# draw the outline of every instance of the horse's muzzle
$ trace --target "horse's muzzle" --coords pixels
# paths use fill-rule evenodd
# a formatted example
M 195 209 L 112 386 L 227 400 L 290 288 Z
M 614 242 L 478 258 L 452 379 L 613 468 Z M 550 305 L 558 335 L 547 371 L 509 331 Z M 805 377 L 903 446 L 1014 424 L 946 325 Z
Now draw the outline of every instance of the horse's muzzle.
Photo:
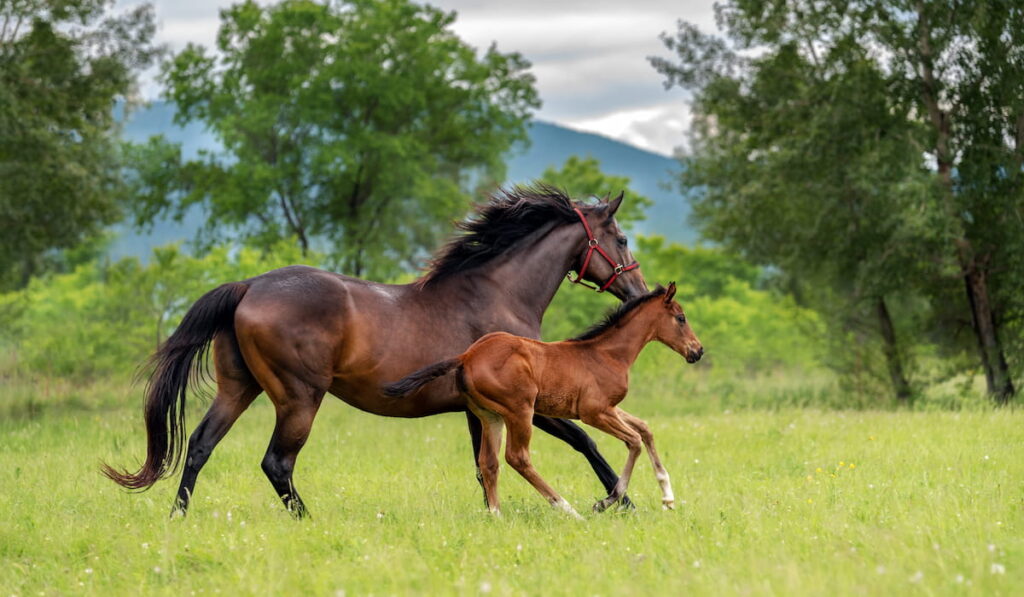
M 688 352 L 685 358 L 688 363 L 695 363 L 700 360 L 704 352 L 703 346 L 699 348 Z

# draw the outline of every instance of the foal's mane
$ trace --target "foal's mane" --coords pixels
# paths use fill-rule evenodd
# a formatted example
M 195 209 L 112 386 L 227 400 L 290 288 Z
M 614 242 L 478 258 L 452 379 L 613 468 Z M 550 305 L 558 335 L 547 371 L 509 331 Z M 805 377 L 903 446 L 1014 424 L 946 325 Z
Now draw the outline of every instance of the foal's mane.
M 666 295 L 667 289 L 659 284 L 655 289 L 646 294 L 635 297 L 626 301 L 616 308 L 605 315 L 604 319 L 591 327 L 580 335 L 569 340 L 570 341 L 580 341 L 589 340 L 598 337 L 609 329 L 615 326 L 627 315 L 653 299 Z
M 476 208 L 475 213 L 455 226 L 462 232 L 447 243 L 429 264 L 429 271 L 418 283 L 426 285 L 454 274 L 474 268 L 505 252 L 525 237 L 547 225 L 578 222 L 578 217 L 573 208 L 589 207 L 575 202 L 563 191 L 552 186 L 541 183 L 528 186 L 516 186 L 510 189 L 502 189 L 491 195 L 490 200 Z

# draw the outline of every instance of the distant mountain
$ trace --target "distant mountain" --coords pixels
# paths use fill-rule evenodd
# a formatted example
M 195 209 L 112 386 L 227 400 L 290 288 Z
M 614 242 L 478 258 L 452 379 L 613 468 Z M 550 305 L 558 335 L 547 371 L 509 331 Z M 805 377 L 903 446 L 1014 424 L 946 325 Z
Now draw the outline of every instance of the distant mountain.
M 599 135 L 571 130 L 552 123 L 536 121 L 530 125 L 530 146 L 524 151 L 514 152 L 508 161 L 508 182 L 512 184 L 535 181 L 549 166 L 558 168 L 572 155 L 591 156 L 600 161 L 602 170 L 610 174 L 630 177 L 633 190 L 652 199 L 654 203 L 647 211 L 647 219 L 637 224 L 635 230 L 642 234 L 657 234 L 684 244 L 693 244 L 698 235 L 687 224 L 689 207 L 677 191 L 668 189 L 679 166 L 675 160 Z M 185 156 L 193 156 L 201 149 L 217 150 L 219 144 L 200 124 L 191 124 L 183 128 L 173 124 L 174 106 L 168 103 L 158 102 L 132 113 L 124 126 L 124 137 L 140 143 L 153 135 L 162 134 L 171 140 L 182 143 Z M 124 226 L 119 227 L 111 252 L 114 257 L 133 255 L 146 258 L 154 247 L 191 238 L 202 222 L 202 214 L 197 210 L 185 218 L 183 222 L 165 221 L 157 223 L 149 233 L 139 234 Z

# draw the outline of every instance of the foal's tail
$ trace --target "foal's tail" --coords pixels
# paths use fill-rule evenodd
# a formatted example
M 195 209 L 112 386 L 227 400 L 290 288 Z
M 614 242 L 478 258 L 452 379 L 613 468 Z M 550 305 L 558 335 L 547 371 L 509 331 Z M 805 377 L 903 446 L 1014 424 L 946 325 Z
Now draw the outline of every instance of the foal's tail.
M 462 364 L 460 358 L 455 358 L 430 365 L 413 373 L 398 381 L 384 386 L 382 390 L 385 395 L 391 397 L 403 397 L 415 391 L 432 380 L 445 375 L 456 368 L 461 369 Z M 463 384 L 460 379 L 459 384 Z
M 198 382 L 203 372 L 203 359 L 215 335 L 220 332 L 233 330 L 234 312 L 249 287 L 244 283 L 234 282 L 221 285 L 205 294 L 190 308 L 175 331 L 159 348 L 149 361 L 154 367 L 147 384 L 144 414 L 147 436 L 147 453 L 145 462 L 137 473 L 117 470 L 106 464 L 101 465 L 102 473 L 125 488 L 144 490 L 175 469 L 180 461 L 184 439 L 184 421 L 186 392 L 189 384 Z

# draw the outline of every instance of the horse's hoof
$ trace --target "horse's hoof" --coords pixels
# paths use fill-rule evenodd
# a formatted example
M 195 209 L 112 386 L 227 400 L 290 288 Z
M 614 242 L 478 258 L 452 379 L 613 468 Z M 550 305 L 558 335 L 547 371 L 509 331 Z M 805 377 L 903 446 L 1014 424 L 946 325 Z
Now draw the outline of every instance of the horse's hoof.
M 585 520 L 575 510 L 568 502 L 563 499 L 560 499 L 552 502 L 552 507 L 563 511 L 578 520 Z
M 667 511 L 670 510 L 674 510 L 674 500 L 666 500 L 668 501 L 663 501 L 662 508 Z
M 606 510 L 607 506 L 604 502 L 604 500 L 600 500 L 594 504 L 593 509 L 592 507 L 594 513 L 601 513 Z

